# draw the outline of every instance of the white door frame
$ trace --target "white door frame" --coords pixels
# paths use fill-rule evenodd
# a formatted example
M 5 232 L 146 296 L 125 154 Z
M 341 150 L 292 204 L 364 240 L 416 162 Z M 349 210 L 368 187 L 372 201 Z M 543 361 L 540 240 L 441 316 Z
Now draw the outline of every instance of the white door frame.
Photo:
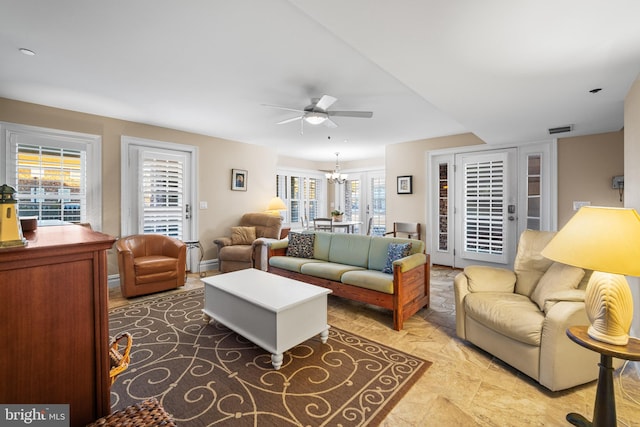
M 127 136 L 121 136 L 121 236 L 131 235 L 138 227 L 134 224 L 137 219 L 133 214 L 136 200 L 130 186 L 138 180 L 132 175 L 134 168 L 131 167 L 130 148 L 137 146 L 149 149 L 158 149 L 186 153 L 190 160 L 189 169 L 185 178 L 190 180 L 189 190 L 185 197 L 185 205 L 189 203 L 191 216 L 183 229 L 183 240 L 197 240 L 198 232 L 198 209 L 194 206 L 197 199 L 198 190 L 197 169 L 198 147 L 162 141 L 158 141 Z
M 517 223 L 516 240 L 527 227 L 526 202 L 526 159 L 529 154 L 540 154 L 542 161 L 542 191 L 544 196 L 541 208 L 541 230 L 553 231 L 557 229 L 557 139 L 534 142 L 525 144 L 493 145 L 460 147 L 427 152 L 425 158 L 425 165 L 428 193 L 426 204 L 427 217 L 425 222 L 428 230 L 427 249 L 433 263 L 461 267 L 460 265 L 454 265 L 453 255 L 455 236 L 449 239 L 449 244 L 446 252 L 438 251 L 438 173 L 437 166 L 438 162 L 449 162 L 451 170 L 454 166 L 455 155 L 465 153 L 474 152 L 479 154 L 483 152 L 516 148 L 517 156 L 516 165 L 518 169 L 516 176 L 518 184 L 517 209 Z M 449 219 L 448 230 L 454 234 L 454 218 L 455 192 L 459 191 L 454 179 L 449 192 Z M 500 264 L 477 262 L 472 264 L 479 264 L 505 266 Z M 512 255 L 508 265 L 513 263 Z M 450 171 L 450 176 L 456 174 Z

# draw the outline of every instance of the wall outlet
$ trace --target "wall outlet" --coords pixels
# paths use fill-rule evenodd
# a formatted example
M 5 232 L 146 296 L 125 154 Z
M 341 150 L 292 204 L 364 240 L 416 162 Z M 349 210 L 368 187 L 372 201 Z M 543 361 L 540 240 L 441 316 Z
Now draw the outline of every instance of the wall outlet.
M 206 209 L 208 209 L 208 205 L 207 201 L 200 201 L 199 206 L 199 207 L 201 210 Z

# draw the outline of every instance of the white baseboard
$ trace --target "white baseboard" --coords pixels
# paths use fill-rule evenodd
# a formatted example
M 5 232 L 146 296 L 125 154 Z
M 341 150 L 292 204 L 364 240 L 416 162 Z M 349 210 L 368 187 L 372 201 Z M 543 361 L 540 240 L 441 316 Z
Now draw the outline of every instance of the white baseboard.
M 110 288 L 115 287 L 119 287 L 120 285 L 120 283 L 119 274 L 115 274 L 113 275 L 109 275 L 108 278 L 108 287 Z
M 199 270 L 201 273 L 212 270 L 218 270 L 219 268 L 219 264 L 218 259 L 212 259 L 210 260 L 205 260 L 200 262 L 199 267 L 200 265 L 200 270 Z

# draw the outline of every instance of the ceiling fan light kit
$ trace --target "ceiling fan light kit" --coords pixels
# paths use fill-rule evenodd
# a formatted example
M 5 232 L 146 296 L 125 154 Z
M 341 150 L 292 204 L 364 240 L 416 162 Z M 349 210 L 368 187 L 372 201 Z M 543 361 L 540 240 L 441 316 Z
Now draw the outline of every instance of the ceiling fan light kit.
M 313 112 L 309 112 L 303 116 L 303 120 L 310 124 L 314 125 L 318 125 L 324 123 L 328 118 L 327 114 L 325 113 Z
M 285 124 L 299 120 L 312 125 L 319 125 L 323 124 L 328 127 L 335 128 L 338 126 L 330 117 L 343 117 L 370 118 L 374 115 L 369 111 L 329 111 L 328 108 L 336 102 L 337 98 L 328 95 L 324 95 L 320 98 L 312 98 L 311 104 L 301 109 L 296 109 L 266 104 L 263 105 L 274 108 L 301 113 L 299 116 L 283 120 L 276 124 Z

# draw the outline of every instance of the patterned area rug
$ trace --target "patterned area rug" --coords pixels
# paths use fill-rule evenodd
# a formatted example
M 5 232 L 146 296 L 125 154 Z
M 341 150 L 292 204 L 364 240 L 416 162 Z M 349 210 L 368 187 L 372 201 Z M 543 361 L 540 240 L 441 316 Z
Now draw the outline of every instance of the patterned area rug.
M 202 318 L 203 288 L 144 300 L 109 312 L 111 337 L 125 330 L 133 335 L 130 367 L 117 378 L 111 389 L 112 410 L 117 410 L 151 397 L 157 398 L 179 425 L 192 426 L 232 425 L 241 426 L 285 425 L 298 426 L 354 426 L 377 425 L 432 363 L 336 328 L 331 328 L 328 343 L 322 344 L 317 336 L 285 353 L 282 367 L 277 371 L 272 368 L 270 354 L 215 321 L 207 324 Z

